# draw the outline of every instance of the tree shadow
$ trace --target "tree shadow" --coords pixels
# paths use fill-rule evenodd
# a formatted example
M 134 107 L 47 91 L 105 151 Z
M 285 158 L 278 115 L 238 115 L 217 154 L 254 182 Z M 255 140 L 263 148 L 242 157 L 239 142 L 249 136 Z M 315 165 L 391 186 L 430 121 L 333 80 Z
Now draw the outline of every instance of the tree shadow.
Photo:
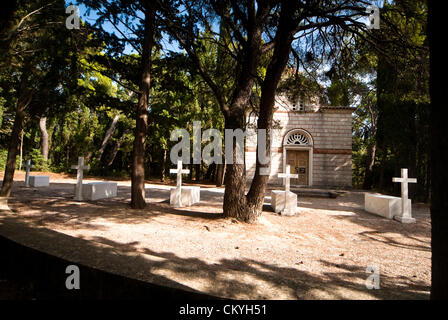
M 416 236 L 430 238 L 430 214 L 428 208 L 417 204 L 413 204 L 412 215 L 417 219 L 417 223 L 413 224 L 403 224 L 397 221 L 385 218 L 368 212 L 364 210 L 364 192 L 349 192 L 336 199 L 321 199 L 317 200 L 308 198 L 299 198 L 299 207 L 304 208 L 317 209 L 326 212 L 337 219 L 349 221 L 353 223 L 369 229 L 374 233 L 378 234 L 399 234 L 410 239 L 417 240 Z
M 94 242 L 70 236 L 44 228 L 34 228 L 16 218 L 2 217 L 0 224 L 0 246 L 4 255 L 0 267 L 0 278 L 13 279 L 22 285 L 22 291 L 18 299 L 52 299 L 56 298 L 71 299 L 166 299 L 174 300 L 181 299 L 217 299 L 218 297 L 203 294 L 194 289 L 160 275 L 152 275 L 153 282 L 143 281 L 127 273 L 124 258 L 128 259 L 133 258 L 117 255 L 115 248 L 95 245 Z M 65 285 L 67 277 L 66 267 L 74 264 L 79 267 L 81 290 L 68 290 Z M 3 291 L 7 289 L 1 281 L 0 286 L 0 296 L 9 299 L 14 297 Z M 146 267 L 143 260 L 135 259 L 131 262 L 135 268 L 142 268 Z
M 319 299 L 323 298 L 338 299 L 357 299 L 361 298 L 384 299 L 425 299 L 428 295 L 419 291 L 430 290 L 424 283 L 410 279 L 385 278 L 384 287 L 380 290 L 367 290 L 363 281 L 368 277 L 361 267 L 352 265 L 336 264 L 326 261 L 320 261 L 325 264 L 336 266 L 340 271 L 319 275 L 302 270 L 300 265 L 282 266 L 271 263 L 238 257 L 221 259 L 216 262 L 204 260 L 194 257 L 181 257 L 172 252 L 138 247 L 139 243 L 134 241 L 125 244 L 100 236 L 88 240 L 71 236 L 44 228 L 36 228 L 17 216 L 2 214 L 0 218 L 0 234 L 24 245 L 47 253 L 52 256 L 62 258 L 71 263 L 87 266 L 129 278 L 147 282 L 156 285 L 156 291 L 166 287 L 182 290 L 178 292 L 204 293 L 211 296 L 239 299 Z M 50 268 L 54 274 L 45 274 L 45 270 L 35 270 L 34 274 L 44 273 L 46 277 L 51 278 L 62 286 L 65 282 L 64 270 L 56 270 Z M 85 290 L 96 290 L 97 282 L 93 281 Z M 9 257 L 7 263 L 14 264 L 13 257 Z M 111 290 L 121 290 L 118 288 L 109 288 Z
M 41 188 L 28 188 L 20 184 L 14 187 L 14 192 L 8 201 L 10 208 L 15 212 L 31 210 L 32 214 L 24 214 L 25 218 L 31 220 L 42 226 L 56 222 L 61 222 L 66 226 L 90 229 L 102 229 L 97 224 L 91 223 L 98 219 L 103 218 L 115 223 L 137 224 L 146 223 L 160 215 L 178 215 L 190 220 L 202 220 L 206 221 L 223 219 L 221 206 L 211 203 L 215 193 L 210 191 L 203 191 L 206 199 L 197 204 L 187 208 L 177 208 L 169 206 L 169 190 L 153 188 L 146 190 L 148 201 L 146 209 L 136 210 L 130 210 L 129 204 L 130 194 L 130 187 L 124 186 L 117 186 L 117 197 L 92 201 L 74 201 L 74 185 L 67 183 L 52 183 L 51 189 Z M 197 206 L 205 204 L 220 210 L 202 211 Z M 20 199 L 14 196 L 20 192 Z

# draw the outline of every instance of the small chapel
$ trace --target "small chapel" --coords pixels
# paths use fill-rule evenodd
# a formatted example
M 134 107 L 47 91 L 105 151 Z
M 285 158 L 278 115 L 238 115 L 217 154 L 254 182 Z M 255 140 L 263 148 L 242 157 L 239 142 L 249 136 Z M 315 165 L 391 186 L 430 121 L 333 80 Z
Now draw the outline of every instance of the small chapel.
M 280 95 L 276 97 L 273 129 L 271 135 L 271 164 L 269 180 L 270 185 L 279 185 L 283 184 L 283 179 L 277 177 L 278 173 L 284 173 L 287 165 L 290 165 L 290 172 L 298 175 L 298 179 L 291 179 L 291 186 L 296 187 L 352 187 L 352 114 L 355 108 L 343 106 L 328 106 L 321 103 L 319 99 L 311 99 L 306 102 L 289 98 L 285 95 Z M 246 172 L 248 179 L 252 178 L 255 172 L 257 139 L 255 131 L 257 120 L 256 114 L 250 112 L 247 116 L 247 131 L 253 133 L 246 138 L 245 158 Z

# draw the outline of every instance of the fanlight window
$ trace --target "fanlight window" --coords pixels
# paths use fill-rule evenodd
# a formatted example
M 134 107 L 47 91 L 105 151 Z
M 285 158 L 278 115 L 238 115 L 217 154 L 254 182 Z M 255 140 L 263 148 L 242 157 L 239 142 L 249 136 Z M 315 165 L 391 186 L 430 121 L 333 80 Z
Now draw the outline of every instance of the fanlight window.
M 287 139 L 286 144 L 289 145 L 309 145 L 311 144 L 308 137 L 303 134 L 299 133 L 292 133 Z

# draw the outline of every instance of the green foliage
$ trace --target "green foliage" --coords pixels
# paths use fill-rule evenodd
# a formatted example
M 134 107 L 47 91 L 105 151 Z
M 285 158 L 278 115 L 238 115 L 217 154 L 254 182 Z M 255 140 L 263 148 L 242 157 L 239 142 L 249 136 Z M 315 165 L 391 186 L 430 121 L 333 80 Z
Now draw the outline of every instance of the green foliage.
M 4 170 L 6 165 L 7 157 L 7 150 L 3 149 L 0 149 L 0 170 Z
M 30 155 L 26 158 L 31 160 L 31 162 L 34 166 L 33 170 L 36 171 L 48 171 L 49 167 L 48 163 L 45 161 L 41 153 L 40 149 L 33 149 L 30 154 Z
M 64 1 L 56 1 L 56 6 L 32 17 L 24 26 L 31 22 L 46 25 L 29 33 L 21 32 L 13 35 L 12 50 L 2 49 L 5 55 L 0 64 L 0 165 L 4 165 L 23 74 L 26 61 L 32 67 L 29 75 L 30 89 L 35 93 L 28 111 L 23 144 L 24 159 L 30 158 L 39 170 L 68 171 L 80 155 L 86 157 L 93 174 L 124 176 L 129 173 L 134 138 L 135 114 L 140 81 L 140 53 L 123 51 L 123 40 L 91 28 L 86 23 L 76 32 L 44 23 L 49 20 L 63 24 Z M 370 42 L 364 41 L 364 32 L 353 41 L 340 34 L 346 45 L 335 49 L 326 64 L 331 67 L 323 77 L 311 68 L 303 69 L 318 63 L 310 52 L 296 48 L 301 61 L 288 67 L 278 87 L 278 93 L 285 93 L 292 99 L 324 96 L 329 104 L 355 106 L 353 126 L 353 184 L 361 188 L 364 184 L 372 151 L 377 146 L 372 170 L 375 175 L 371 187 L 394 191 L 390 178 L 400 166 L 410 167 L 420 181 L 427 181 L 428 151 L 428 107 L 426 32 L 426 5 L 424 1 L 402 1 L 386 6 L 382 13 L 394 25 L 382 24 L 380 30 L 375 30 L 380 45 L 387 44 L 380 55 L 373 49 Z M 158 42 L 152 53 L 151 90 L 149 97 L 147 145 L 148 164 L 155 176 L 165 164 L 163 154 L 176 143 L 169 140 L 171 130 L 185 127 L 191 131 L 193 120 L 201 121 L 203 128 L 224 129 L 224 118 L 215 94 L 201 76 L 199 70 L 185 52 L 171 52 L 167 55 Z M 223 19 L 219 24 L 219 32 L 206 23 L 194 38 L 194 48 L 200 63 L 218 86 L 225 104 L 230 104 L 235 90 L 242 44 L 231 32 Z M 267 66 L 272 57 L 272 49 L 261 55 L 257 70 L 257 80 L 252 89 L 250 107 L 257 111 L 261 93 L 260 83 L 266 75 Z M 41 153 L 42 136 L 39 127 L 39 117 L 46 115 L 49 140 L 49 160 L 45 165 Z M 139 10 L 132 0 L 129 10 L 119 6 L 121 1 L 112 1 L 102 8 L 115 16 L 121 12 L 125 15 Z M 39 1 L 31 1 L 20 6 L 13 19 L 20 21 L 20 17 L 37 8 Z M 101 155 L 99 150 L 115 115 L 119 115 L 119 119 Z M 139 42 L 141 30 L 132 27 L 134 44 Z M 107 2 L 83 1 L 90 7 L 95 8 Z M 321 79 L 328 84 L 324 93 Z
M 6 149 L 0 149 L 0 170 L 4 170 L 6 165 L 7 159 L 7 153 L 8 153 Z M 16 163 L 16 168 L 19 168 L 20 160 L 21 159 L 17 158 Z
M 419 184 L 410 187 L 411 195 L 417 200 L 426 201 L 429 197 L 429 143 L 430 138 L 429 125 L 429 52 L 427 47 L 426 30 L 426 15 L 427 9 L 425 1 L 416 1 L 414 2 L 400 2 L 395 5 L 388 5 L 384 15 L 393 21 L 402 36 L 394 38 L 393 33 L 386 33 L 391 29 L 387 25 L 382 32 L 385 39 L 397 44 L 389 52 L 379 57 L 378 66 L 378 125 L 377 140 L 381 162 L 380 179 L 386 182 L 381 187 L 398 193 L 399 188 L 391 184 L 391 178 L 399 173 L 399 168 L 409 168 L 409 174 L 417 178 Z

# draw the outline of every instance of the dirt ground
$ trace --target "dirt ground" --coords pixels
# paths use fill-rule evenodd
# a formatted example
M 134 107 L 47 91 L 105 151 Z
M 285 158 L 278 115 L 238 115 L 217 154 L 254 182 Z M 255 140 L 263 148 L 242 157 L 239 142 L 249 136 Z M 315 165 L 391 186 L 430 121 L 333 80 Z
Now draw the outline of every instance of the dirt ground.
M 13 212 L 0 211 L 0 233 L 26 245 L 72 261 L 136 279 L 188 290 L 198 291 L 221 297 L 239 299 L 428 299 L 430 287 L 430 219 L 428 205 L 413 204 L 413 215 L 418 221 L 414 224 L 404 224 L 367 213 L 363 209 L 363 192 L 349 191 L 335 199 L 299 197 L 300 214 L 292 217 L 279 216 L 271 210 L 267 196 L 262 216 L 256 224 L 249 225 L 222 218 L 223 189 L 204 186 L 201 190 L 201 202 L 189 208 L 176 209 L 169 206 L 169 188 L 163 185 L 147 184 L 147 210 L 131 210 L 128 205 L 130 198 L 130 181 L 119 180 L 117 198 L 82 202 L 73 201 L 75 176 L 51 174 L 50 187 L 26 188 L 23 182 L 23 172 L 17 172 L 9 206 Z M 366 280 L 370 274 L 365 271 L 368 266 L 379 269 L 380 289 L 366 289 Z

